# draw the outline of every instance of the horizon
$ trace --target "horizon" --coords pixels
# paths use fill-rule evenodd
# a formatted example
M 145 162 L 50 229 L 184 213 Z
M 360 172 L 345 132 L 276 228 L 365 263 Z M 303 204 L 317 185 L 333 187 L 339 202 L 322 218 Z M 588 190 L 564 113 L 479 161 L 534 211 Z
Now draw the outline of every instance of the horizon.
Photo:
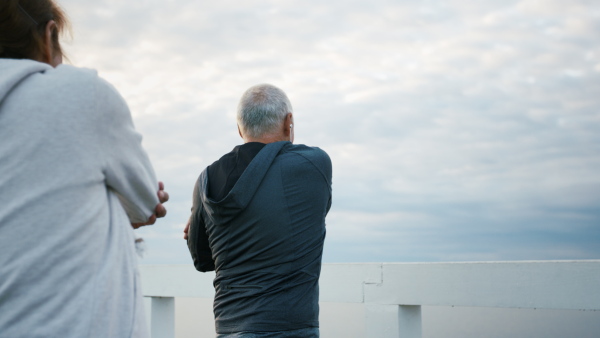
M 296 141 L 326 149 L 333 161 L 333 205 L 328 217 L 324 262 L 417 262 L 600 259 L 600 96 L 600 9 L 587 1 L 486 1 L 474 3 L 462 0 L 397 3 L 381 0 L 365 3 L 359 1 L 303 2 L 248 1 L 243 3 L 181 0 L 161 3 L 145 1 L 134 2 L 58 0 L 72 20 L 75 39 L 64 47 L 75 66 L 94 68 L 119 90 L 131 108 L 134 122 L 157 173 L 172 198 L 166 205 L 169 214 L 154 225 L 135 231 L 147 242 L 146 264 L 192 264 L 181 234 L 190 212 L 192 188 L 201 170 L 240 143 L 235 122 L 235 107 L 244 90 L 257 83 L 272 83 L 287 92 L 294 108 Z

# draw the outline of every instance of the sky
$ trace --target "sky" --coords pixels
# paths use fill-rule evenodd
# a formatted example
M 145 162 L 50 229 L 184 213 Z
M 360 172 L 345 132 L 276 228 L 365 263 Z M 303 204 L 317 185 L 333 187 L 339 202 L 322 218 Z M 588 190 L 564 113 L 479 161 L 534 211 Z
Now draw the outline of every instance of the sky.
M 328 217 L 324 262 L 409 262 L 600 259 L 600 2 L 577 0 L 486 0 L 406 1 L 368 0 L 291 1 L 105 0 L 59 0 L 72 22 L 74 36 L 63 43 L 72 64 L 94 69 L 117 88 L 129 105 L 136 125 L 159 178 L 172 198 L 166 205 L 169 214 L 154 225 L 136 231 L 148 247 L 142 264 L 187 264 L 192 263 L 181 233 L 189 215 L 193 186 L 201 171 L 241 142 L 234 118 L 238 101 L 245 89 L 259 83 L 272 83 L 287 92 L 294 109 L 296 142 L 322 148 L 330 155 L 333 165 L 333 205 Z

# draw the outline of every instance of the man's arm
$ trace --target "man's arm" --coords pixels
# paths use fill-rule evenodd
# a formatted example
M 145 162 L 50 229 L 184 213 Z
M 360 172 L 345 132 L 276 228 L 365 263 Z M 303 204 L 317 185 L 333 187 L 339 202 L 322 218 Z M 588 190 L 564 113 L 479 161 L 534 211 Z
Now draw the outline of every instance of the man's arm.
M 188 248 L 192 257 L 195 268 L 199 271 L 204 272 L 215 270 L 215 266 L 204 222 L 202 216 L 202 203 L 199 194 L 200 179 L 204 176 L 201 175 L 194 188 L 192 213 L 184 230 L 184 239 L 187 239 Z

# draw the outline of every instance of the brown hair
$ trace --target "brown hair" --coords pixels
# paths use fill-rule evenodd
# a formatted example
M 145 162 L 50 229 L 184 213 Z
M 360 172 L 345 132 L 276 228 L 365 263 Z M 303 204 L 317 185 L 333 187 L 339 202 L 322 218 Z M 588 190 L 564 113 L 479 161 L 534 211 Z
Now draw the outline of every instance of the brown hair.
M 56 27 L 51 36 L 55 53 L 64 55 L 59 43 L 59 35 L 69 28 L 69 24 L 66 16 L 60 7 L 52 0 L 0 0 L 0 58 L 26 59 L 39 60 L 44 57 L 44 46 L 45 28 L 50 20 L 56 21 Z

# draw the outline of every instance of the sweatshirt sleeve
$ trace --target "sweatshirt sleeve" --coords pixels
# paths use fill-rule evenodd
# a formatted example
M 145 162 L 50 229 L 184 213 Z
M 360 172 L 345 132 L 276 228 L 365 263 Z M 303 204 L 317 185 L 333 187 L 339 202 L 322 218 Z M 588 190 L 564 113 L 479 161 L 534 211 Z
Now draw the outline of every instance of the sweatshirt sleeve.
M 159 202 L 157 195 L 158 185 L 153 169 L 148 157 L 141 144 L 142 136 L 135 130 L 129 109 L 125 101 L 112 85 L 99 78 L 96 93 L 96 113 L 102 117 L 97 120 L 106 125 L 106 128 L 102 128 L 102 133 L 99 137 L 100 153 L 103 159 L 103 170 L 107 186 L 116 192 L 124 209 L 132 223 L 144 223 L 154 212 L 154 208 Z
M 209 241 L 202 215 L 202 202 L 200 196 L 201 191 L 200 186 L 203 176 L 202 174 L 195 184 L 193 195 L 193 200 L 192 213 L 190 217 L 190 228 L 188 234 L 188 246 L 194 265 L 197 270 L 202 272 L 213 271 L 215 270 L 215 263 L 212 257 L 212 251 L 209 244 Z

